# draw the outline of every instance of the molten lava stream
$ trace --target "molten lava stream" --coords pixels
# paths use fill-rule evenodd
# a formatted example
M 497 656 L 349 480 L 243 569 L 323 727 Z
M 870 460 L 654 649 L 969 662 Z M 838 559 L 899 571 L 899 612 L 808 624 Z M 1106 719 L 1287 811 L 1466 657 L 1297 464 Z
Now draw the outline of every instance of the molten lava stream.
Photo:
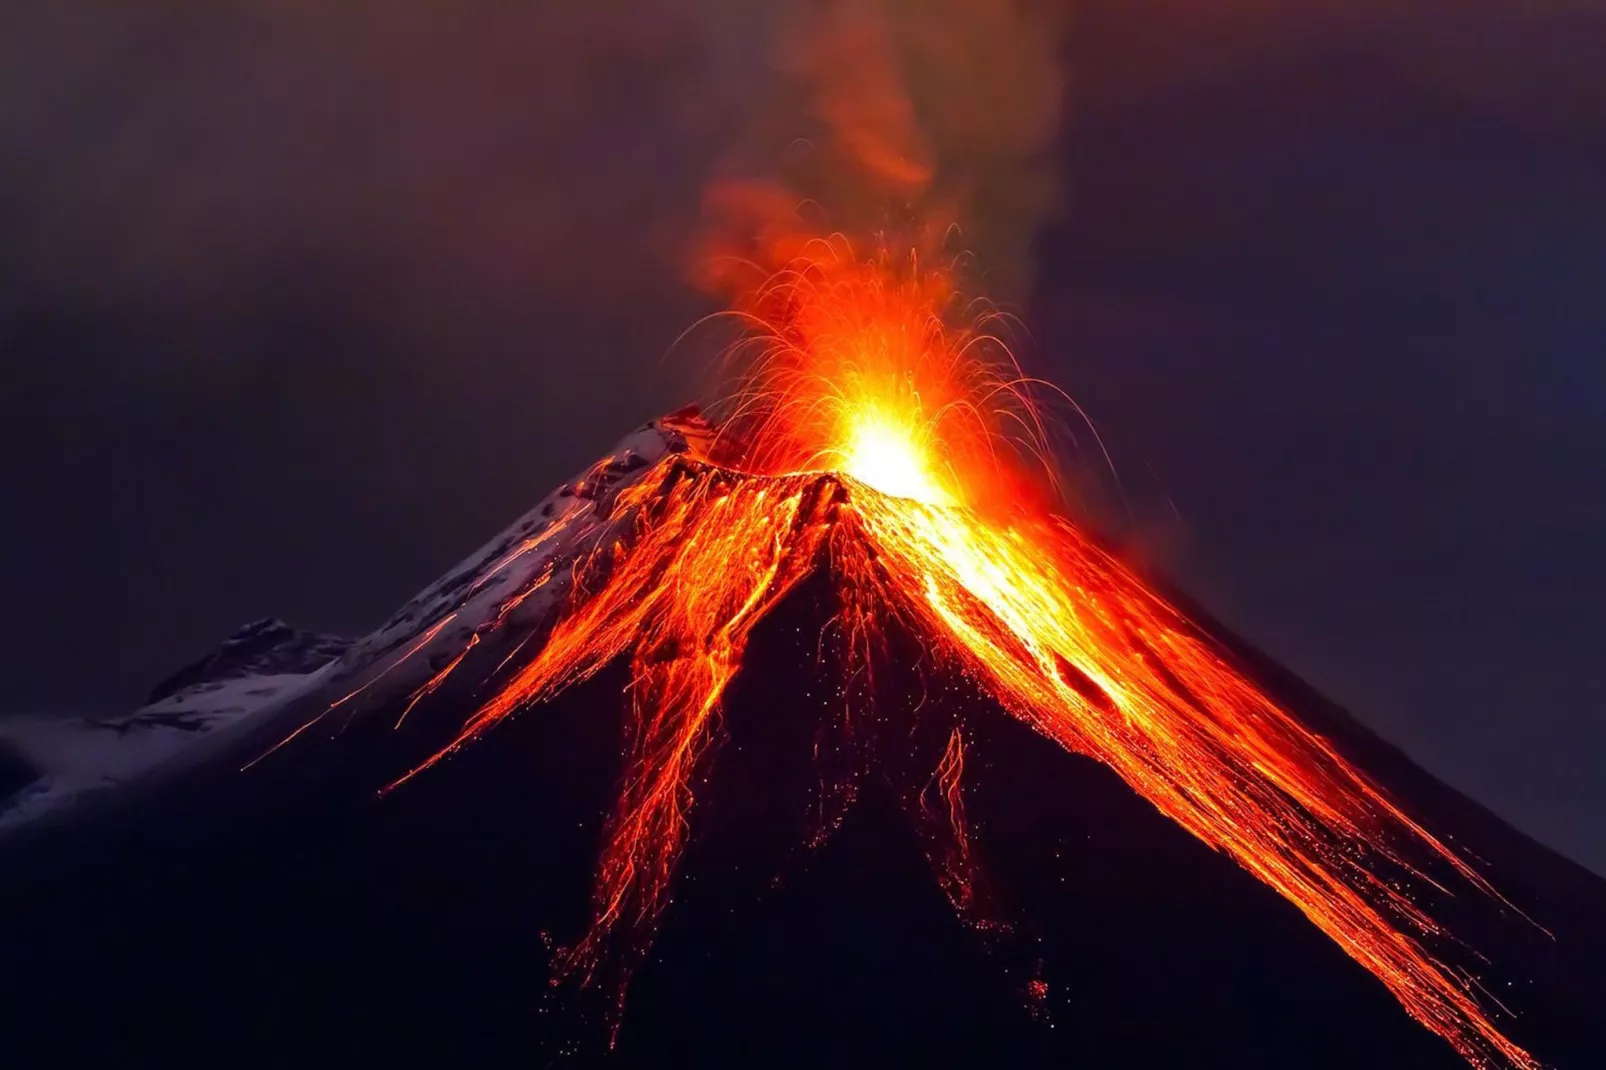
M 941 638 L 952 658 L 981 677 L 1004 706 L 1065 749 L 1101 760 L 1168 817 L 1275 889 L 1390 989 L 1410 1014 L 1474 1062 L 1537 1065 L 1490 1022 L 1467 985 L 1426 951 L 1415 935 L 1439 934 L 1431 920 L 1367 868 L 1368 857 L 1399 868 L 1407 865 L 1390 840 L 1395 833 L 1414 837 L 1485 891 L 1481 878 L 1437 840 L 1403 814 L 1358 772 L 1254 686 L 1181 616 L 1076 529 L 1059 522 L 997 528 L 965 510 L 899 499 L 854 485 L 851 505 L 875 559 L 846 556 L 836 561 L 853 582 L 876 585 L 885 601 L 920 632 Z

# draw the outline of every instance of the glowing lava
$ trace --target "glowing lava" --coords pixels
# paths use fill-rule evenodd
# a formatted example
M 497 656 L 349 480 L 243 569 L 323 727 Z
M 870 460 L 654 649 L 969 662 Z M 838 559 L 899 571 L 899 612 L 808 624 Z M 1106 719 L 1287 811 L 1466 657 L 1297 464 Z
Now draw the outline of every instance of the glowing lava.
M 625 772 L 602 850 L 591 929 L 562 957 L 561 970 L 585 984 L 598 980 L 616 932 L 640 951 L 665 905 L 720 706 L 754 626 L 810 573 L 826 568 L 834 579 L 840 606 L 830 624 L 862 668 L 872 664 L 892 626 L 922 638 L 946 667 L 974 677 L 1010 712 L 1065 749 L 1100 760 L 1166 816 L 1274 889 L 1391 990 L 1407 1012 L 1476 1065 L 1537 1066 L 1493 1024 L 1471 982 L 1434 957 L 1423 941 L 1447 935 L 1407 895 L 1413 882 L 1428 882 L 1412 859 L 1438 860 L 1470 886 L 1490 892 L 1475 872 L 1233 664 L 1223 649 L 1075 526 L 1033 506 L 1021 491 L 1028 462 L 1044 453 L 1042 424 L 1008 355 L 978 327 L 949 325 L 954 293 L 945 275 L 883 255 L 859 259 L 838 239 L 794 246 L 781 269 L 740 290 L 735 313 L 748 328 L 744 376 L 718 438 L 704 454 L 677 458 L 617 494 L 605 533 L 573 568 L 572 589 L 550 633 L 522 662 L 492 676 L 493 693 L 451 743 L 397 782 L 405 781 L 509 717 L 627 656 L 633 676 Z M 972 865 L 962 806 L 963 739 L 955 733 L 919 804 L 953 826 L 938 876 L 961 911 L 969 901 Z M 457 660 L 424 685 L 432 692 Z
M 881 413 L 870 412 L 855 420 L 842 459 L 841 470 L 882 493 L 931 505 L 951 506 L 954 500 L 938 483 L 927 467 L 927 457 L 915 444 L 905 428 L 901 428 Z

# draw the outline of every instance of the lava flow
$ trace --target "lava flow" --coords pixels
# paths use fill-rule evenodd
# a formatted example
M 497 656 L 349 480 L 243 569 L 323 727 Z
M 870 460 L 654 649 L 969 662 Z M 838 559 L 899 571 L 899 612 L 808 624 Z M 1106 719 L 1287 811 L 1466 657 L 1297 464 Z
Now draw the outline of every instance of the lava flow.
M 872 666 L 892 625 L 920 637 L 943 667 L 968 674 L 1015 716 L 1064 749 L 1102 761 L 1163 814 L 1273 888 L 1389 989 L 1408 1013 L 1476 1065 L 1538 1066 L 1492 1022 L 1474 983 L 1434 956 L 1425 941 L 1448 936 L 1402 889 L 1429 880 L 1410 860 L 1420 854 L 1482 892 L 1493 893 L 1470 867 L 1247 677 L 1215 642 L 1082 531 L 1032 500 L 1027 472 L 1046 450 L 1037 408 L 1003 348 L 978 325 L 952 326 L 955 298 L 946 274 L 901 256 L 855 256 L 844 240 L 809 239 L 789 248 L 780 268 L 743 289 L 733 313 L 746 327 L 745 372 L 713 444 L 619 490 L 604 534 L 574 568 L 556 621 L 520 663 L 497 667 L 488 698 L 449 744 L 399 780 L 400 785 L 512 715 L 628 657 L 632 673 L 626 767 L 601 854 L 592 927 L 561 959 L 560 971 L 584 984 L 596 982 L 611 936 L 648 941 L 668 895 L 725 690 L 739 670 L 752 628 L 809 574 L 828 569 L 839 598 L 834 628 L 860 669 Z M 962 812 L 963 740 L 954 734 L 923 800 L 956 825 L 943 883 L 962 907 L 969 845 Z M 460 657 L 426 683 L 421 698 L 462 662 Z M 554 579 L 548 569 L 508 605 Z M 505 627 L 506 611 L 485 627 Z

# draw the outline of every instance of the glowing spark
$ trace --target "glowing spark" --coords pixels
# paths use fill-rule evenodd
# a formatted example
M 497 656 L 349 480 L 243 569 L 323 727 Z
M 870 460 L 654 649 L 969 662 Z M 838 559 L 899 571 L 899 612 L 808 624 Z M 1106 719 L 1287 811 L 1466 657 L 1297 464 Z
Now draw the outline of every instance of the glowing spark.
M 927 467 L 927 454 L 918 448 L 908 429 L 897 426 L 882 414 L 872 412 L 856 417 L 843 457 L 842 470 L 877 490 L 892 496 L 935 505 L 953 505 L 952 497 L 939 486 Z

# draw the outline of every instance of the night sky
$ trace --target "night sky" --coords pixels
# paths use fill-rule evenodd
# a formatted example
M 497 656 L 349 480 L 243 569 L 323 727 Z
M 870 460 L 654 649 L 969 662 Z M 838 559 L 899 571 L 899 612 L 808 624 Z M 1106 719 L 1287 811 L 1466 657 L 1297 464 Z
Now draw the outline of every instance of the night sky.
M 715 38 L 690 33 L 672 0 L 640 0 L 580 17 L 567 4 L 275 4 L 63 5 L 22 0 L 0 14 L 0 446 L 5 460 L 3 713 L 101 713 L 128 709 L 161 676 L 262 614 L 343 634 L 362 633 L 640 421 L 692 398 L 705 355 L 670 343 L 708 304 L 684 285 L 680 251 L 737 101 L 763 73 L 736 18 Z M 1063 138 L 1064 213 L 1038 235 L 1026 361 L 1076 394 L 1112 447 L 1142 556 L 1430 769 L 1550 845 L 1606 873 L 1606 728 L 1599 676 L 1606 549 L 1606 2 L 1462 0 L 1360 5 L 1315 0 L 1087 0 L 1074 8 Z

